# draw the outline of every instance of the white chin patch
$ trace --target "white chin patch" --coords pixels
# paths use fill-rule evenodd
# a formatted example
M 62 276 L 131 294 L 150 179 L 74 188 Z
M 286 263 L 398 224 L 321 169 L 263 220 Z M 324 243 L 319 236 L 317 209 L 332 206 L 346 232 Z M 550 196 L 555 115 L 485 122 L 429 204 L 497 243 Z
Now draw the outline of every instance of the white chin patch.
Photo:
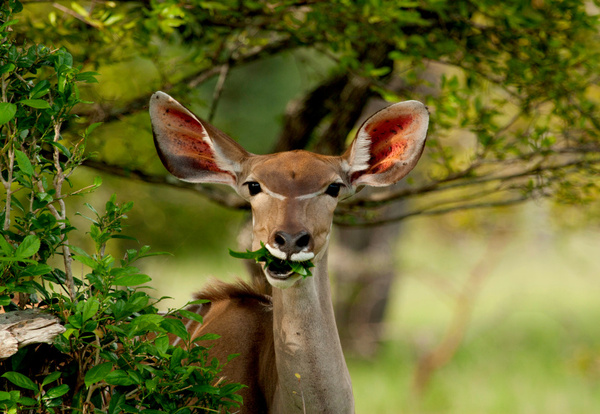
M 302 276 L 295 273 L 284 279 L 276 278 L 270 276 L 268 271 L 265 271 L 266 278 L 270 285 L 276 288 L 281 289 L 286 289 L 293 286 L 296 282 L 303 278 Z
M 300 262 L 310 260 L 315 257 L 314 253 L 310 252 L 300 252 L 291 255 L 291 260 Z

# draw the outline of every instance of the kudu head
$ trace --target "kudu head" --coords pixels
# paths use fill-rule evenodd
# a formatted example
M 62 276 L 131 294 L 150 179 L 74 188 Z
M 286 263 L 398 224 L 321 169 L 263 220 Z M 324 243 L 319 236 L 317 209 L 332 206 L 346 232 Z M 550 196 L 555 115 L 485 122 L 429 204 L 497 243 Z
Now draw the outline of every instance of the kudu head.
M 260 248 L 261 241 L 273 255 L 283 260 L 319 262 L 327 250 L 334 212 L 339 200 L 351 196 L 359 186 L 386 186 L 396 183 L 415 166 L 424 148 L 429 118 L 427 108 L 418 101 L 410 101 L 394 104 L 376 113 L 363 123 L 347 151 L 342 156 L 325 156 L 301 150 L 264 155 L 251 154 L 225 134 L 206 122 L 200 120 L 191 112 L 164 92 L 157 92 L 151 97 L 150 110 L 155 142 L 160 157 L 167 170 L 181 180 L 197 183 L 218 183 L 230 185 L 251 204 L 253 219 L 253 250 Z M 265 268 L 266 278 L 273 287 L 288 288 L 302 278 L 289 269 Z

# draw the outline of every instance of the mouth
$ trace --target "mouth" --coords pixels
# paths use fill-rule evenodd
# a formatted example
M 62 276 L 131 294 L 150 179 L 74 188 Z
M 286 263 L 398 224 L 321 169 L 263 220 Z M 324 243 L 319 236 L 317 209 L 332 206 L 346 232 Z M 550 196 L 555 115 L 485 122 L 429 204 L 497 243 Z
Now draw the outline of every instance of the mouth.
M 295 273 L 291 266 L 285 261 L 278 259 L 273 259 L 268 265 L 265 270 L 268 272 L 269 276 L 275 279 L 284 280 L 290 277 Z

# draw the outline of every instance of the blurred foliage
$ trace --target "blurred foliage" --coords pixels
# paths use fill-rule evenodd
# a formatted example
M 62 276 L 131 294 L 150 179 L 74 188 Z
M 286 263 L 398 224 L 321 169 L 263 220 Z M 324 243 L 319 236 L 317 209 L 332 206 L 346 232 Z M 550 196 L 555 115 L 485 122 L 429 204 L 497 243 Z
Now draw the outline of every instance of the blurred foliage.
M 69 47 L 77 60 L 105 74 L 105 68 L 114 68 L 115 87 L 110 91 L 87 88 L 86 93 L 107 99 L 103 104 L 79 111 L 90 121 L 122 121 L 109 136 L 101 134 L 101 143 L 93 143 L 105 168 L 123 176 L 138 170 L 163 175 L 156 162 L 149 163 L 153 153 L 146 116 L 135 116 L 144 109 L 152 90 L 166 90 L 238 137 L 254 149 L 266 152 L 278 141 L 291 142 L 296 131 L 287 128 L 290 118 L 302 123 L 308 138 L 297 145 L 332 151 L 342 144 L 371 97 L 394 101 L 412 98 L 428 102 L 432 115 L 426 162 L 427 177 L 414 176 L 408 188 L 350 203 L 340 208 L 337 221 L 344 224 L 374 224 L 420 214 L 438 214 L 454 210 L 512 204 L 538 197 L 551 197 L 563 203 L 578 204 L 593 201 L 599 193 L 595 177 L 599 160 L 598 86 L 600 49 L 597 1 L 565 0 L 507 1 L 432 1 L 340 0 L 324 2 L 311 0 L 255 1 L 139 1 L 25 2 L 28 23 L 18 28 L 21 36 Z M 295 97 L 308 105 L 288 107 L 279 137 L 273 127 L 249 128 L 263 117 L 282 117 L 284 103 Z M 405 197 L 415 197 L 414 207 L 398 216 L 382 216 L 380 209 Z M 290 63 L 298 69 L 281 72 L 276 66 Z M 275 62 L 271 65 L 248 66 L 254 61 Z M 267 108 L 275 100 L 281 103 L 278 111 Z M 220 195 L 219 203 L 238 207 Z M 274 93 L 275 99 L 260 100 L 260 96 Z M 241 73 L 242 82 L 233 80 Z

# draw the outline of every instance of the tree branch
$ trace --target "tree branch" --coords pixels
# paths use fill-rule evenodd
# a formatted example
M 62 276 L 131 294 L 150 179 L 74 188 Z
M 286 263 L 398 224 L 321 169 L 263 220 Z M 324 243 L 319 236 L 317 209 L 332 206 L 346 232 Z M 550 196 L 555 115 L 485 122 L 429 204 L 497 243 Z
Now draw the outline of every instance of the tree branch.
M 285 50 L 292 50 L 296 44 L 289 38 L 280 38 L 261 47 L 253 48 L 245 53 L 240 53 L 231 58 L 229 62 L 221 64 L 217 62 L 213 62 L 210 67 L 203 68 L 181 80 L 178 84 L 185 84 L 188 89 L 193 89 L 214 76 L 222 73 L 224 67 L 229 66 L 232 68 L 244 64 L 249 63 L 267 56 L 274 55 Z M 150 95 L 144 95 L 130 101 L 124 107 L 115 107 L 112 102 L 109 104 L 95 104 L 88 110 L 84 110 L 78 113 L 81 115 L 90 117 L 90 122 L 101 122 L 108 123 L 139 112 L 147 109 Z M 168 92 L 178 85 L 166 84 L 159 87 L 165 92 Z

